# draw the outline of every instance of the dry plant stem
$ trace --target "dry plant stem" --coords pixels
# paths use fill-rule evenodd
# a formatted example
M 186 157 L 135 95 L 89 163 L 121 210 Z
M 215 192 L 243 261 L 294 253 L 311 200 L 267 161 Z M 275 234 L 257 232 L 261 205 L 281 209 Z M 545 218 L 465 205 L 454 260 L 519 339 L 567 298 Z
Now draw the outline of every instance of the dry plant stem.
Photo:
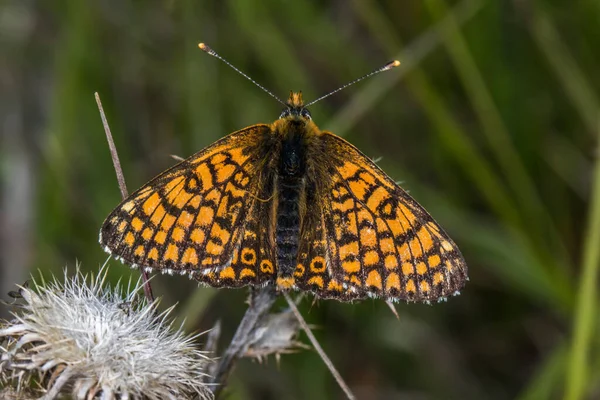
M 284 296 L 289 306 L 297 319 L 317 352 L 336 380 L 338 384 L 344 392 L 349 400 L 353 400 L 356 398 L 335 367 L 318 342 L 296 306 L 295 302 L 290 297 L 288 293 L 284 292 Z
M 230 344 L 226 350 L 219 363 L 213 381 L 215 385 L 213 393 L 217 399 L 221 391 L 225 386 L 229 375 L 235 364 L 245 353 L 253 337 L 254 331 L 259 321 L 266 315 L 277 298 L 273 285 L 252 291 L 250 304 Z
M 40 400 L 52 400 L 58 397 L 63 386 L 69 381 L 73 374 L 70 368 L 66 368 L 61 374 L 57 381 L 52 385 L 52 389 L 45 394 Z
M 96 91 L 95 93 L 95 97 L 102 121 L 110 151 L 119 187 L 123 200 L 127 198 L 128 193 L 125 181 L 120 162 L 115 144 L 105 115 L 99 95 Z M 154 299 L 153 293 L 149 280 L 148 274 L 141 265 L 139 269 L 142 277 L 144 293 L 148 303 L 152 303 Z
M 204 346 L 203 351 L 208 353 L 215 357 L 217 356 L 218 342 L 221 335 L 221 323 L 219 319 L 210 330 L 207 335 L 206 342 Z M 203 382 L 207 383 L 212 382 L 212 377 L 215 376 L 215 373 L 218 366 L 216 362 L 209 365 L 206 372 L 208 373 L 203 378 Z
M 100 98 L 98 93 L 95 91 L 95 97 L 100 114 L 107 139 L 108 144 L 115 171 L 117 178 L 120 191 L 123 199 L 125 199 L 128 195 L 128 193 L 122 169 L 115 144 L 106 118 Z

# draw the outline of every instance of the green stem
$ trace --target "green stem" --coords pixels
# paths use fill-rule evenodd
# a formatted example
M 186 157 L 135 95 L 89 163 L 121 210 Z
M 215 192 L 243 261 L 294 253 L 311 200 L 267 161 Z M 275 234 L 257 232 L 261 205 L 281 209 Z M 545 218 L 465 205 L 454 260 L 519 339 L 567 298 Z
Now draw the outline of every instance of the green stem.
M 589 373 L 588 356 L 590 352 L 590 347 L 597 311 L 597 284 L 600 259 L 600 160 L 596 160 L 593 178 L 593 189 L 590 201 L 590 207 L 587 231 L 585 238 L 582 261 L 582 272 L 580 278 L 576 309 L 573 325 L 574 327 L 569 366 L 566 378 L 565 400 L 577 400 L 582 399 L 585 391 L 586 383 Z M 598 129 L 598 144 L 600 144 L 600 123 Z

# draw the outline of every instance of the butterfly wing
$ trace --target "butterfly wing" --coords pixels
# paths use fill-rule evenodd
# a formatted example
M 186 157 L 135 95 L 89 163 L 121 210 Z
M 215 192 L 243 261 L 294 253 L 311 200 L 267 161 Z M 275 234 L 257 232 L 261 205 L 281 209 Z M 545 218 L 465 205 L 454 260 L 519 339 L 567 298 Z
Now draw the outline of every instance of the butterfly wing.
M 426 211 L 373 162 L 347 141 L 328 132 L 324 132 L 319 138 L 321 142 L 312 160 L 314 171 L 321 171 L 309 185 L 320 200 L 319 207 L 311 207 L 307 212 L 301 233 L 301 240 L 296 273 L 296 285 L 299 289 L 311 291 L 324 298 L 335 298 L 345 301 L 370 297 L 426 302 L 443 299 L 461 289 L 467 277 L 466 263 L 456 245 Z
M 236 245 L 225 251 L 231 251 L 229 265 L 217 272 L 211 271 L 195 278 L 212 286 L 242 287 L 246 285 L 261 286 L 274 282 L 276 277 L 275 246 L 274 204 L 275 198 L 273 168 L 266 168 L 263 172 L 260 182 L 251 193 L 246 201 L 252 202 L 251 208 L 245 216 L 244 225 Z M 214 285 L 216 279 L 222 283 L 219 285 Z
M 271 132 L 269 125 L 255 125 L 227 136 L 157 176 L 122 202 L 105 220 L 100 233 L 100 242 L 107 251 L 128 264 L 175 273 L 188 274 L 213 286 L 241 286 L 247 284 L 260 284 L 274 278 L 274 268 L 260 268 L 265 263 L 273 263 L 272 247 L 262 245 L 268 241 L 268 232 L 262 230 L 257 221 L 268 213 L 271 202 L 260 201 L 261 196 L 272 197 L 268 190 L 272 190 L 272 178 L 267 171 L 268 150 L 264 145 Z

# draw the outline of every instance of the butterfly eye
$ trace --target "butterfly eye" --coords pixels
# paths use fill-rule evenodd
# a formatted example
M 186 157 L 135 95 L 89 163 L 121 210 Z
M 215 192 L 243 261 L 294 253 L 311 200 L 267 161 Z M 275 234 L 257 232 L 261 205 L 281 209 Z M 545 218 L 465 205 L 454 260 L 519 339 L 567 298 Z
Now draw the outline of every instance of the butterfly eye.
M 284 118 L 290 115 L 291 113 L 290 109 L 289 108 L 285 108 L 287 109 L 284 109 L 280 115 L 279 119 Z
M 301 116 L 305 118 L 310 120 L 311 119 L 311 115 L 309 111 L 308 110 L 304 108 L 301 112 Z

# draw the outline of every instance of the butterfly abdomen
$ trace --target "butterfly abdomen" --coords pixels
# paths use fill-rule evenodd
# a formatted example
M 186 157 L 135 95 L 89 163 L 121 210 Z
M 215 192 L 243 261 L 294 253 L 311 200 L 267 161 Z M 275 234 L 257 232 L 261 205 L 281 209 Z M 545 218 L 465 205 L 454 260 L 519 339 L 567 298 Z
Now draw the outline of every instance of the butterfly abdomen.
M 277 260 L 279 275 L 284 276 L 289 276 L 293 273 L 297 256 L 300 226 L 300 222 L 298 202 L 300 190 L 296 187 L 287 187 L 280 182 L 279 200 L 278 205 L 276 234 Z
M 294 129 L 294 124 L 289 124 L 292 129 L 290 133 L 284 137 L 279 158 L 277 176 L 277 187 L 278 197 L 276 227 L 277 262 L 279 277 L 291 277 L 296 266 L 300 229 L 300 197 L 303 191 L 304 177 L 306 172 L 305 145 L 301 129 Z

